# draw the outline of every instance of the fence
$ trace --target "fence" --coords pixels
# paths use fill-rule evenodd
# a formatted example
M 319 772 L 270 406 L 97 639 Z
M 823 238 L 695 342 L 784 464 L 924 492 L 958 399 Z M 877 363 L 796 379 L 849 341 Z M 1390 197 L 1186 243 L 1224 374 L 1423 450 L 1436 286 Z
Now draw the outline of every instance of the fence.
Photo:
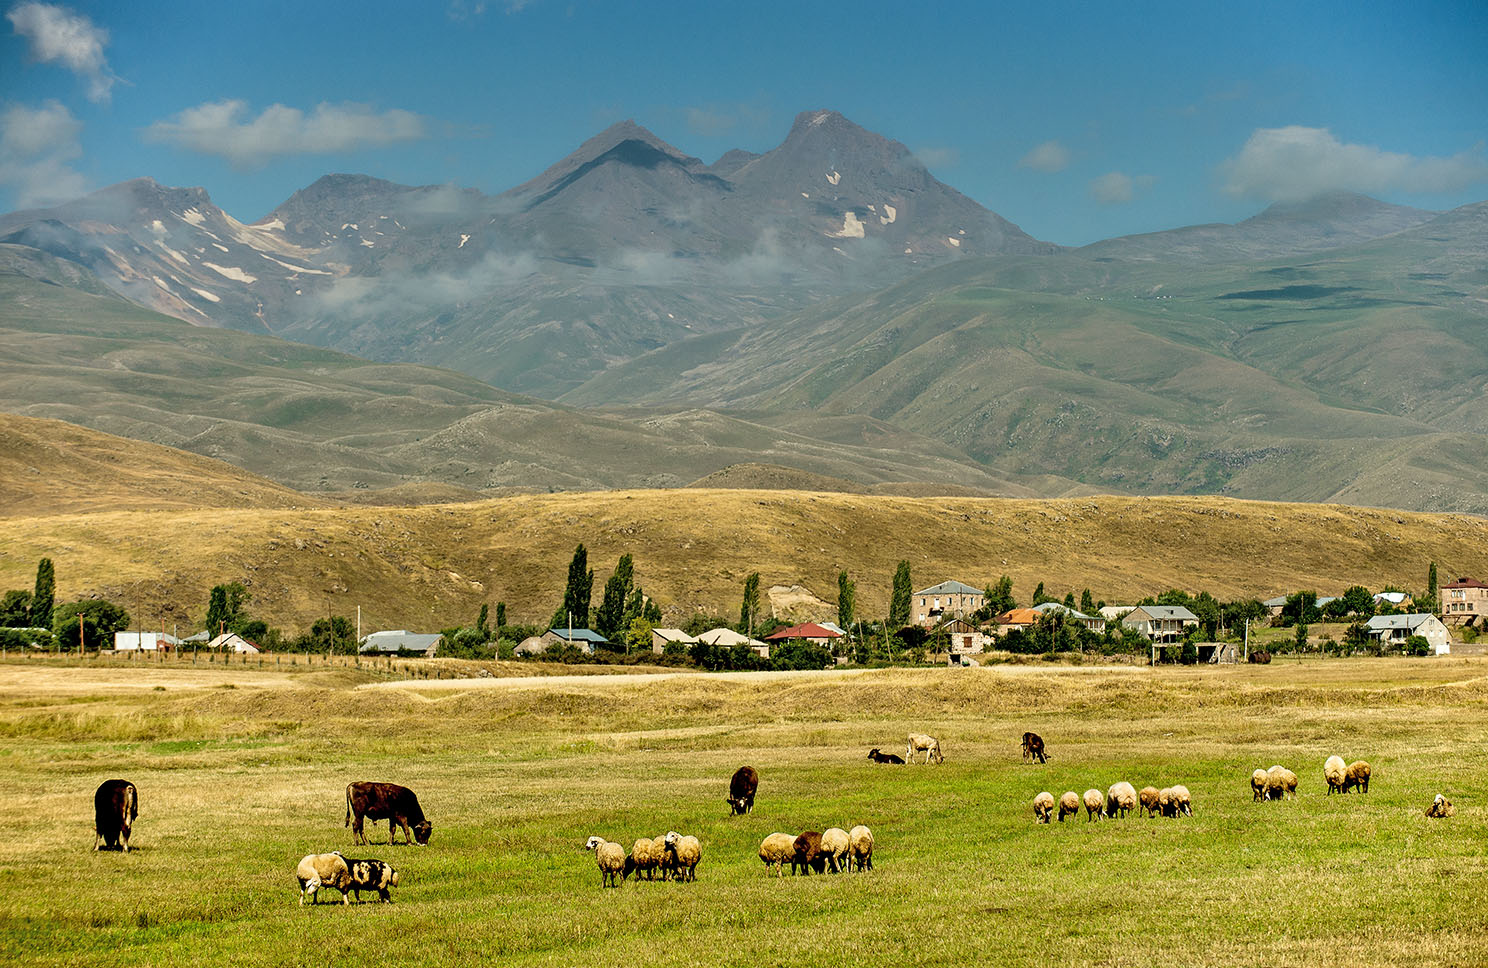
M 16 661 L 64 667 L 88 667 L 92 668 L 152 666 L 171 669 L 202 668 L 237 668 L 286 671 L 320 669 L 357 669 L 397 679 L 424 679 L 469 678 L 470 670 L 452 666 L 440 659 L 409 659 L 392 656 L 344 655 L 318 653 L 222 653 L 203 650 L 137 650 L 76 653 L 0 649 L 0 661 Z

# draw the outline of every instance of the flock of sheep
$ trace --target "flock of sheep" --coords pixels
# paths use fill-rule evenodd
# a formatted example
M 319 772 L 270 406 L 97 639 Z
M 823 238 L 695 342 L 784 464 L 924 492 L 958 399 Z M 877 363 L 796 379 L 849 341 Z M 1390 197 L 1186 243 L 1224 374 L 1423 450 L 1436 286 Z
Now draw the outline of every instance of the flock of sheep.
M 632 875 L 653 881 L 659 872 L 663 881 L 671 879 L 681 882 L 696 881 L 696 869 L 702 858 L 702 850 L 699 838 L 670 831 L 656 839 L 642 838 L 635 841 L 629 855 L 621 844 L 608 841 L 599 836 L 590 836 L 585 845 L 586 850 L 595 852 L 602 879 L 602 886 L 617 887 Z
M 1059 821 L 1063 822 L 1070 815 L 1078 816 L 1082 806 L 1086 809 L 1087 821 L 1097 821 L 1103 816 L 1109 818 L 1123 817 L 1140 808 L 1146 815 L 1167 817 L 1192 816 L 1191 796 L 1186 786 L 1178 785 L 1162 789 L 1149 786 L 1138 792 L 1129 782 L 1121 781 L 1112 785 L 1104 795 L 1095 787 L 1084 792 L 1083 797 L 1072 791 L 1065 792 L 1057 802 L 1050 792 L 1041 792 L 1034 798 L 1033 807 L 1036 822 L 1048 824 L 1057 807 Z

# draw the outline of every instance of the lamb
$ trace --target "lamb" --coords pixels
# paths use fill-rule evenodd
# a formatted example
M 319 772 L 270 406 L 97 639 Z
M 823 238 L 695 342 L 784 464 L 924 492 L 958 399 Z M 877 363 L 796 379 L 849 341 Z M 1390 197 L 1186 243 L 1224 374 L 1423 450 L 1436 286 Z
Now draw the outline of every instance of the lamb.
M 1323 769 L 1324 775 L 1328 788 L 1327 792 L 1329 796 L 1335 792 L 1342 793 L 1347 767 L 1341 756 L 1333 755 L 1326 759 Z
M 824 864 L 819 857 L 821 845 L 821 833 L 816 831 L 805 831 L 794 839 L 794 856 L 792 860 L 792 873 L 810 874 L 814 868 L 820 874 L 824 869 Z
M 1179 814 L 1192 817 L 1191 795 L 1185 785 L 1175 785 L 1171 790 L 1176 817 Z
M 1129 783 L 1123 781 L 1112 785 L 1107 792 L 1105 807 L 1105 815 L 1109 818 L 1124 817 L 1137 807 L 1137 794 L 1133 786 Z
M 1105 800 L 1100 791 L 1093 788 L 1086 791 L 1083 796 L 1083 802 L 1087 812 L 1087 822 L 1098 820 L 1105 804 Z
M 586 841 L 584 849 L 595 851 L 597 863 L 602 876 L 602 887 L 619 887 L 626 865 L 626 853 L 620 844 L 607 841 L 598 836 L 592 836 Z
M 938 740 L 934 737 L 925 734 L 911 733 L 908 737 L 906 759 L 911 763 L 915 762 L 914 756 L 918 752 L 924 752 L 926 765 L 932 762 L 938 764 L 943 763 L 943 757 Z
M 351 872 L 343 856 L 338 852 L 327 853 L 306 855 L 298 864 L 296 874 L 300 889 L 300 905 L 303 906 L 307 893 L 314 904 L 318 904 L 318 890 L 323 886 L 341 890 L 343 905 L 349 905 L 349 893 L 352 887 Z
M 833 873 L 841 873 L 846 866 L 847 856 L 850 849 L 850 838 L 848 832 L 840 828 L 832 827 L 823 832 L 820 843 L 821 856 L 824 860 L 828 869 Z
M 1051 793 L 1045 791 L 1040 793 L 1034 798 L 1033 807 L 1037 823 L 1048 824 L 1052 813 L 1055 807 L 1055 800 Z
M 1288 769 L 1279 765 L 1275 765 L 1267 770 L 1267 799 L 1278 800 L 1284 799 L 1289 795 L 1294 798 L 1298 780 L 1296 774 Z
M 1150 817 L 1158 815 L 1160 791 L 1156 788 L 1149 786 L 1143 788 L 1139 794 L 1139 803 L 1142 810 Z
M 649 838 L 640 838 L 634 842 L 631 852 L 627 860 L 624 878 L 634 874 L 639 879 L 643 873 L 648 880 L 654 880 L 664 850 L 656 850 L 654 841 Z
M 696 868 L 701 859 L 702 851 L 699 840 L 693 836 L 685 836 L 670 830 L 664 837 L 665 848 L 676 879 L 684 882 L 696 880 Z
M 1346 793 L 1352 789 L 1356 788 L 1362 793 L 1367 794 L 1372 770 L 1369 763 L 1361 760 L 1350 764 L 1347 768 L 1341 792 Z
M 1079 795 L 1070 790 L 1061 795 L 1059 803 L 1058 816 L 1059 822 L 1064 822 L 1066 816 L 1071 814 L 1078 815 L 1081 801 Z
M 353 859 L 343 858 L 350 872 L 350 888 L 355 893 L 359 904 L 361 890 L 377 891 L 381 902 L 391 903 L 389 888 L 399 885 L 399 875 L 391 865 L 376 859 Z
M 884 753 L 878 748 L 874 748 L 868 752 L 868 759 L 880 764 L 904 764 L 905 760 L 896 754 L 888 753 Z
M 1266 770 L 1258 768 L 1253 771 L 1251 779 L 1251 783 L 1253 794 L 1253 802 L 1258 802 L 1264 800 L 1267 795 L 1267 786 L 1268 774 Z
M 874 845 L 874 839 L 870 828 L 864 825 L 856 825 L 849 832 L 850 845 L 849 850 L 849 862 L 856 871 L 872 870 L 872 857 Z
M 796 855 L 795 838 L 788 834 L 776 832 L 766 837 L 761 844 L 758 855 L 767 868 L 773 867 L 779 876 L 783 876 L 784 865 L 789 862 L 793 862 Z
M 1432 804 L 1425 810 L 1425 816 L 1429 818 L 1447 818 L 1455 815 L 1455 807 L 1440 793 L 1435 796 Z

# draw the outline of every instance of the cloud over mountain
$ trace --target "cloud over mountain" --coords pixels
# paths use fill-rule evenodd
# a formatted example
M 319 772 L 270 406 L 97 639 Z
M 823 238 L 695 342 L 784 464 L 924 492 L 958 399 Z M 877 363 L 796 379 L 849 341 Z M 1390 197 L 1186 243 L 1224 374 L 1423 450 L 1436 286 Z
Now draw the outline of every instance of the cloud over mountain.
M 1069 164 L 1070 157 L 1068 149 L 1057 140 L 1048 140 L 1034 147 L 1019 162 L 1019 166 L 1043 172 L 1052 173 L 1064 170 Z
M 379 113 L 367 105 L 352 103 L 335 104 L 321 103 L 310 113 L 275 103 L 253 118 L 245 101 L 234 99 L 207 103 L 181 111 L 172 118 L 152 124 L 143 132 L 146 140 L 171 144 L 201 153 L 220 156 L 243 168 L 260 165 L 277 156 L 310 153 L 327 153 L 379 146 L 425 138 L 428 132 L 428 120 L 410 111 L 394 109 Z
M 98 102 L 108 102 L 115 79 L 108 66 L 104 51 L 109 39 L 108 31 L 97 26 L 88 17 L 74 13 L 64 7 L 36 2 L 26 2 L 13 7 L 7 14 L 16 32 L 28 40 L 30 56 L 43 63 L 58 63 L 89 81 L 88 99 Z
M 78 136 L 82 126 L 65 106 L 55 101 L 47 101 L 41 108 L 33 110 L 22 105 L 13 105 L 0 112 L 0 185 L 13 187 L 20 207 L 35 207 L 69 200 L 86 193 L 87 183 L 83 176 L 70 167 L 70 162 L 82 154 Z

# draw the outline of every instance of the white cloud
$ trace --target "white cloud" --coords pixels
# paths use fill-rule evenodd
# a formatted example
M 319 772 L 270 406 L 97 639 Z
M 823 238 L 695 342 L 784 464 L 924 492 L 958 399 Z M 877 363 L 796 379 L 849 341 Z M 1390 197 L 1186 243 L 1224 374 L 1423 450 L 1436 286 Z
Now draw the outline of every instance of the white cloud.
M 108 31 L 94 24 L 88 17 L 76 14 L 64 7 L 37 2 L 26 2 L 13 7 L 7 15 L 17 33 L 29 41 L 31 57 L 38 61 L 61 64 L 89 81 L 89 99 L 98 102 L 108 102 L 115 79 L 108 67 L 104 52 L 109 39 Z
M 88 189 L 86 179 L 70 167 L 69 162 L 82 154 L 78 136 L 82 126 L 66 107 L 55 101 L 47 101 L 37 111 L 17 104 L 0 111 L 0 184 L 14 191 L 14 203 L 17 208 L 41 207 L 67 201 L 85 194 Z
M 922 147 L 913 152 L 914 156 L 924 165 L 928 168 L 944 169 L 955 167 L 959 162 L 960 158 L 958 149 L 950 147 Z
M 1019 166 L 1047 173 L 1063 171 L 1069 164 L 1070 156 L 1068 149 L 1056 140 L 1050 140 L 1035 146 L 1019 161 Z
M 1111 172 L 1091 180 L 1090 193 L 1099 203 L 1109 205 L 1129 203 L 1137 193 L 1144 190 L 1156 181 L 1154 176 L 1148 175 L 1131 176 L 1121 172 Z
M 739 127 L 758 128 L 769 123 L 770 113 L 766 108 L 741 102 L 734 104 L 692 106 L 685 109 L 686 122 L 690 130 L 705 137 L 719 136 Z
M 421 139 L 427 135 L 428 122 L 419 115 L 399 109 L 376 113 L 367 105 L 321 103 L 311 113 L 274 103 L 255 118 L 248 116 L 248 104 L 241 100 L 223 100 L 189 108 L 167 120 L 156 122 L 145 129 L 144 138 L 226 158 L 238 166 L 255 166 L 281 155 L 337 152 Z
M 1226 193 L 1275 201 L 1300 201 L 1328 191 L 1342 190 L 1372 193 L 1395 191 L 1414 193 L 1455 191 L 1488 179 L 1488 163 L 1479 150 L 1463 152 L 1450 157 L 1423 157 L 1385 151 L 1373 146 L 1340 142 L 1327 128 L 1289 127 L 1255 130 L 1237 155 L 1221 165 Z

